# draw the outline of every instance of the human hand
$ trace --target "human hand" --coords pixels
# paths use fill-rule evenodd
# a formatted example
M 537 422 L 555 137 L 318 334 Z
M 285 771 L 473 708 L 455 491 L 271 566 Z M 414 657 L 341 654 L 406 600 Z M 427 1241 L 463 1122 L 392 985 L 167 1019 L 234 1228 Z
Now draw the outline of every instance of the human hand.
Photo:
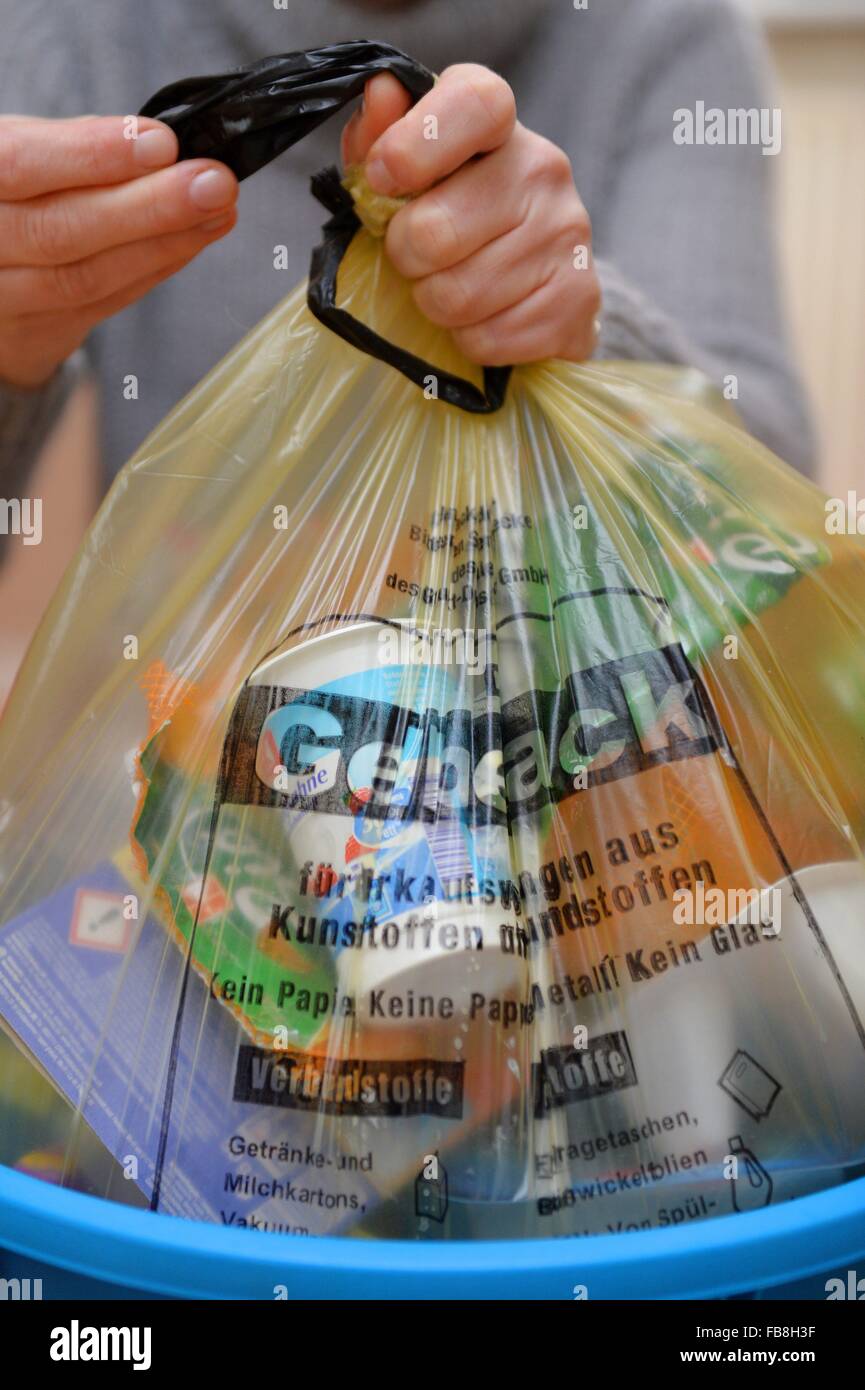
M 351 118 L 343 133 L 343 163 L 365 163 L 367 179 L 375 193 L 418 195 L 396 212 L 389 224 L 384 245 L 395 268 L 412 283 L 417 306 L 432 322 L 450 329 L 463 355 L 480 364 L 496 366 L 556 357 L 577 361 L 587 359 L 595 349 L 601 293 L 591 256 L 591 223 L 575 188 L 569 160 L 560 148 L 516 122 L 513 93 L 503 79 L 484 67 L 468 64 L 446 68 L 433 89 L 413 107 L 403 86 L 390 74 L 377 75 L 366 84 L 363 108 Z
M 133 127 L 127 117 L 86 117 L 64 120 L 0 116 L 0 380 L 22 387 L 38 387 L 77 348 L 96 324 L 135 301 L 233 228 L 236 218 L 237 181 L 229 169 L 213 160 L 193 159 L 176 163 L 178 148 L 176 135 L 162 123 L 141 117 Z M 137 128 L 137 139 L 123 133 Z

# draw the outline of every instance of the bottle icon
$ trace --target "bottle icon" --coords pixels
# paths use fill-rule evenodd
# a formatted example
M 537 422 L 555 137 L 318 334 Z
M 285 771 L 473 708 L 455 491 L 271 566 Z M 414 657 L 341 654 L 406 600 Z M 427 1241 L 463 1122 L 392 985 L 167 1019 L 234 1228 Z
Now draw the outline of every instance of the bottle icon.
M 440 1223 L 444 1222 L 448 1208 L 448 1188 L 447 1173 L 437 1154 L 426 1156 L 424 1164 L 415 1181 L 415 1212 L 418 1217 L 425 1217 Z
M 739 1213 L 762 1209 L 770 1204 L 773 1191 L 773 1180 L 752 1151 L 746 1147 L 741 1137 L 737 1135 L 728 1140 L 728 1153 L 737 1159 L 737 1175 L 731 1180 L 733 1208 Z

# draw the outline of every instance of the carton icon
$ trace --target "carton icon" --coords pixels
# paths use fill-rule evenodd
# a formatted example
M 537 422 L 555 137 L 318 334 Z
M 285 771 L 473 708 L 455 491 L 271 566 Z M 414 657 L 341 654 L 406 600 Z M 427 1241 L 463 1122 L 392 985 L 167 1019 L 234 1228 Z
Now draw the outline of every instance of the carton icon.
M 736 1052 L 724 1071 L 718 1083 L 751 1117 L 758 1121 L 769 1114 L 782 1087 L 746 1050 L 741 1049 Z

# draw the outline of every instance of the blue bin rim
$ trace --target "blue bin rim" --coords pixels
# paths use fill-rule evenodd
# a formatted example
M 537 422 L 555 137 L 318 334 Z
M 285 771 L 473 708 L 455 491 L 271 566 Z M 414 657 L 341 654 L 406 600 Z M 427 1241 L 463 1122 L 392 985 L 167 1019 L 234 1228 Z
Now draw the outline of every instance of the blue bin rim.
M 495 1241 L 400 1241 L 334 1237 L 314 1238 L 240 1229 L 147 1212 L 59 1187 L 0 1165 L 0 1246 L 55 1266 L 138 1292 L 195 1298 L 444 1298 L 573 1299 L 578 1285 L 592 1298 L 713 1298 L 760 1289 L 847 1266 L 865 1258 L 865 1178 L 753 1213 L 728 1216 L 673 1229 L 582 1237 Z M 7 1274 L 15 1276 L 14 1263 L 7 1262 Z

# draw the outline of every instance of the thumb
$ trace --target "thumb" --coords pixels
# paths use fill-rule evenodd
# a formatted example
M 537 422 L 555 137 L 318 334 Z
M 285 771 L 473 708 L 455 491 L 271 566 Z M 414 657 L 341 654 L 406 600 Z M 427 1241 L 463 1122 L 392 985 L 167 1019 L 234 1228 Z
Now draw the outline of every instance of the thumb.
M 366 82 L 362 107 L 354 113 L 344 128 L 342 136 L 342 159 L 344 167 L 364 162 L 371 147 L 385 130 L 406 114 L 411 105 L 410 95 L 396 77 L 389 73 L 380 73 Z

